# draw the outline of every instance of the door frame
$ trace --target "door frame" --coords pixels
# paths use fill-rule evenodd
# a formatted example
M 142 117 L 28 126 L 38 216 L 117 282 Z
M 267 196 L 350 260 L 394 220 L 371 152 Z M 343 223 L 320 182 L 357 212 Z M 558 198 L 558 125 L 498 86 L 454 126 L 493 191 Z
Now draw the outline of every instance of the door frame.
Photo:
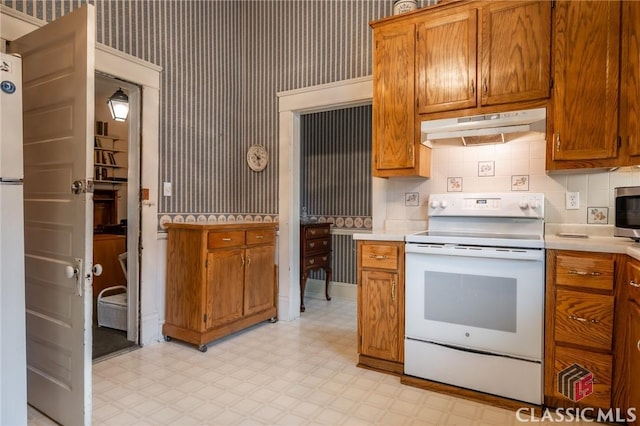
M 373 94 L 373 82 L 371 76 L 367 76 L 321 85 L 277 93 L 279 118 L 279 207 L 278 270 L 279 288 L 278 315 L 280 320 L 294 320 L 300 317 L 300 244 L 300 115 L 372 104 Z M 372 229 L 383 229 L 386 216 L 386 179 L 372 177 Z
M 96 42 L 95 71 L 135 84 L 141 88 L 140 143 L 141 147 L 140 178 L 140 187 L 149 189 L 149 199 L 141 202 L 140 247 L 144 249 L 139 256 L 140 276 L 140 327 L 139 344 L 143 346 L 160 340 L 160 325 L 158 272 L 156 266 L 158 259 L 158 214 L 159 120 L 160 80 L 161 67 Z M 10 41 L 20 37 L 46 24 L 46 22 L 30 16 L 4 5 L 0 5 L 0 38 Z

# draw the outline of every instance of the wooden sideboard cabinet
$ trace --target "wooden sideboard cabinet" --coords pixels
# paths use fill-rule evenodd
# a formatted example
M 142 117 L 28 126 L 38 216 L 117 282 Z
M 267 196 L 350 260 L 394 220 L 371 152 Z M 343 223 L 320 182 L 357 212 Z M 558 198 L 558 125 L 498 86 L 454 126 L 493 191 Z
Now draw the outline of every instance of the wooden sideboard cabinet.
M 267 223 L 203 224 L 167 224 L 168 233 L 165 322 L 163 326 L 163 333 L 167 341 L 174 338 L 198 345 L 202 353 L 207 350 L 207 343 L 265 320 L 277 321 L 277 283 L 275 273 L 275 239 L 276 225 Z
M 620 366 L 621 354 L 624 339 L 620 339 L 620 335 L 624 336 L 624 320 L 618 311 L 622 298 L 620 292 L 625 270 L 625 255 L 617 254 L 554 250 L 547 250 L 546 316 L 545 347 L 545 374 L 544 397 L 545 405 L 551 407 L 590 407 L 606 409 L 622 406 L 626 386 Z M 559 385 L 559 373 L 576 363 L 593 374 L 593 393 L 575 402 L 561 393 Z
M 358 326 L 358 366 L 371 368 L 400 375 L 404 370 L 404 311 L 405 307 L 404 284 L 404 242 L 380 241 L 361 241 L 357 241 L 357 281 L 358 302 L 357 306 Z
M 300 311 L 305 313 L 304 295 L 309 272 L 321 269 L 325 270 L 325 296 L 327 300 L 331 300 L 329 293 L 329 286 L 332 274 L 331 261 L 331 246 L 330 223 L 301 223 L 300 230 L 300 296 L 301 300 Z

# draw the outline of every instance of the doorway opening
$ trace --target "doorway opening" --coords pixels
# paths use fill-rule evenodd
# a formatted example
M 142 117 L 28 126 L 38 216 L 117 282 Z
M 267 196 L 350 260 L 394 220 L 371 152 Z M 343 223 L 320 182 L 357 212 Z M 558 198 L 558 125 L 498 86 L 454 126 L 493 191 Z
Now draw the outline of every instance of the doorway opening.
M 140 212 L 138 198 L 140 187 L 139 167 L 140 157 L 139 107 L 134 104 L 140 97 L 140 88 L 136 85 L 97 72 L 95 78 L 95 128 L 93 168 L 94 172 L 93 257 L 93 263 L 102 265 L 102 274 L 94 276 L 93 285 L 92 357 L 94 361 L 137 347 L 139 342 L 138 301 L 139 290 L 138 267 L 138 250 L 140 234 Z M 128 118 L 123 122 L 112 120 L 106 100 L 120 88 L 129 96 L 130 110 Z

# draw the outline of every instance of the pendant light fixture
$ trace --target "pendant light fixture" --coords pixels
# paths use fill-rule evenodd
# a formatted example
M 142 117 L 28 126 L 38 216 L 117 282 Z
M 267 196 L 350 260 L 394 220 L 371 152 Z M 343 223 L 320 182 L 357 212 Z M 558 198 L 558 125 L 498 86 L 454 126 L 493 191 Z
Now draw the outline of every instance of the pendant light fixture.
M 117 88 L 119 89 L 110 97 L 109 97 L 107 102 L 112 118 L 116 121 L 124 122 L 128 116 L 129 108 L 129 104 L 128 97 L 121 88 Z

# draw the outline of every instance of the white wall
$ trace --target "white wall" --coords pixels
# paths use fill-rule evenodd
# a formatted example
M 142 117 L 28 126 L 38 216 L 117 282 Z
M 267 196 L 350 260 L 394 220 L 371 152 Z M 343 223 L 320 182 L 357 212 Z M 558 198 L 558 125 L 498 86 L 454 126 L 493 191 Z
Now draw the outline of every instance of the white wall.
M 606 171 L 572 174 L 546 174 L 545 169 L 545 141 L 540 134 L 532 133 L 503 144 L 472 146 L 465 147 L 460 142 L 434 142 L 432 154 L 432 177 L 428 179 L 388 179 L 386 197 L 387 209 L 387 221 L 423 221 L 427 219 L 427 198 L 430 193 L 447 193 L 447 178 L 452 177 L 462 177 L 462 192 L 511 192 L 512 175 L 529 175 L 529 192 L 543 192 L 546 197 L 545 222 L 550 223 L 577 224 L 587 224 L 588 207 L 608 207 L 608 224 L 612 226 L 614 218 L 613 188 L 621 186 L 640 185 L 640 168 L 634 167 L 621 168 L 612 172 Z M 581 207 L 577 210 L 565 210 L 565 195 L 566 191 L 579 192 Z M 478 177 L 478 164 L 482 161 L 495 161 L 495 177 Z M 405 206 L 405 194 L 409 192 L 418 192 L 420 197 L 418 207 Z

